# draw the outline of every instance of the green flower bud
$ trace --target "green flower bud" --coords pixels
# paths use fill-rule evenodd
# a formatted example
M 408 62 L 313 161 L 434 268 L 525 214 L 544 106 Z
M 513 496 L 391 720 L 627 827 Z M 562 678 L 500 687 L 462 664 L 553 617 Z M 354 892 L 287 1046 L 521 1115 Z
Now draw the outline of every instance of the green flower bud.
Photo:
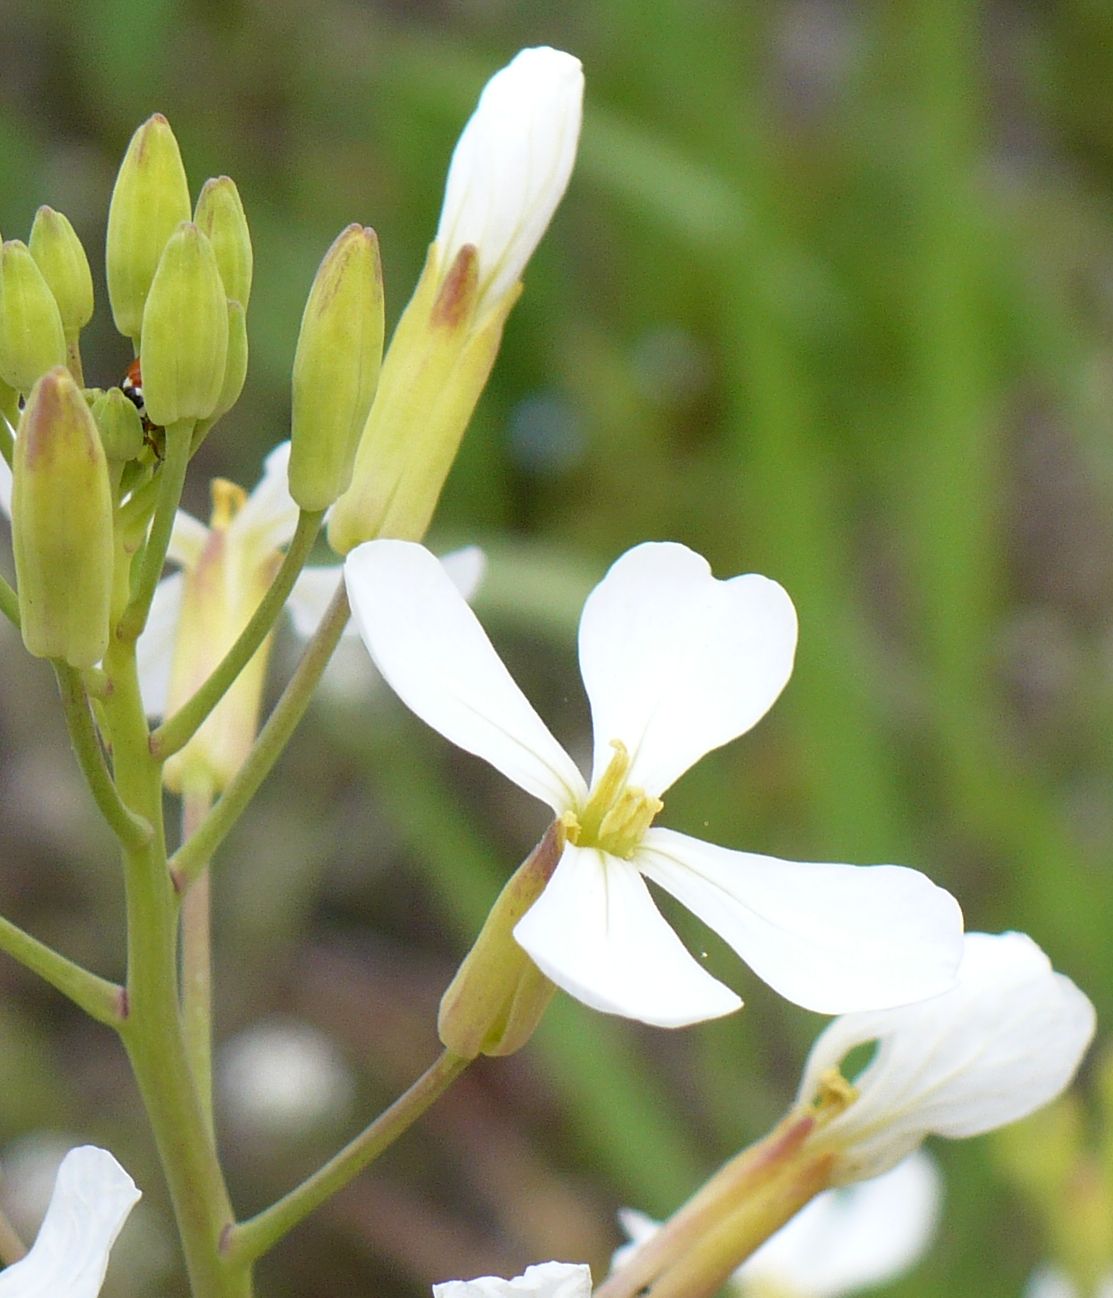
M 239 301 L 228 298 L 227 303 L 228 325 L 228 343 L 223 384 L 212 419 L 219 418 L 234 406 L 242 392 L 246 377 L 249 353 L 246 326 L 245 308 Z
M 165 117 L 156 113 L 136 131 L 130 142 L 114 188 L 109 210 L 106 246 L 106 275 L 112 312 L 118 331 L 136 342 L 140 339 L 145 302 L 165 245 L 181 222 L 190 220 L 190 206 L 188 185 L 177 142 Z
M 151 285 L 143 320 L 141 348 L 144 398 L 149 419 L 156 425 L 167 427 L 182 420 L 208 419 L 216 410 L 224 382 L 229 330 L 227 301 L 213 249 L 206 235 L 190 222 L 183 222 L 167 242 Z
M 357 448 L 351 484 L 330 514 L 329 543 L 341 555 L 363 541 L 380 537 L 419 540 L 424 536 L 462 438 L 497 355 L 504 323 L 521 290 L 512 286 L 495 306 L 478 313 L 480 288 L 475 248 L 465 245 L 445 272 L 434 244 L 414 294 L 397 327 L 386 356 L 376 396 Z
M 198 198 L 193 221 L 206 233 L 212 243 L 227 297 L 240 303 L 245 310 L 248 306 L 252 282 L 253 256 L 251 241 L 242 201 L 235 183 L 227 175 L 207 180 Z
M 66 339 L 72 341 L 93 316 L 94 296 L 90 267 L 83 247 L 67 216 L 45 205 L 38 209 L 31 231 L 29 243 L 30 252 L 50 288 L 58 306 Z
M 493 1056 L 511 1054 L 527 1043 L 556 989 L 513 938 L 514 927 L 544 889 L 560 859 L 564 839 L 560 823 L 555 821 L 537 846 L 502 889 L 476 941 L 441 1000 L 437 1026 L 441 1041 L 453 1053 L 469 1060 L 481 1053 Z
M 58 305 L 46 280 L 27 247 L 19 241 L 9 241 L 0 246 L 0 379 L 19 392 L 28 393 L 40 377 L 53 367 L 66 361 L 66 343 Z
M 27 650 L 35 656 L 61 659 L 78 669 L 92 666 L 102 658 L 108 644 L 113 572 L 113 509 L 106 461 L 97 428 L 82 393 L 65 367 L 58 366 L 42 376 L 33 389 L 21 419 L 13 466 L 12 525 L 22 633 Z
M 141 454 L 144 443 L 144 431 L 141 417 L 136 407 L 120 388 L 114 387 L 97 394 L 91 406 L 91 410 L 107 460 L 122 463 L 135 459 Z
M 350 483 L 357 444 L 375 393 L 381 362 L 384 331 L 383 287 L 377 237 L 373 230 L 354 224 L 342 231 L 326 254 L 313 282 L 303 316 L 293 368 L 291 453 L 288 478 L 292 497 L 305 510 L 322 510 L 331 505 Z

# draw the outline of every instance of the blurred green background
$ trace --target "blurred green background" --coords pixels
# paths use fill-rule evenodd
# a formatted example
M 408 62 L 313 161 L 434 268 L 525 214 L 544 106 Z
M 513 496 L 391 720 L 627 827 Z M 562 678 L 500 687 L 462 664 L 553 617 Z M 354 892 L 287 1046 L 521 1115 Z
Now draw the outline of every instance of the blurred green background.
M 0 0 L 0 232 L 25 239 L 39 202 L 66 211 L 89 249 L 101 303 L 83 348 L 89 382 L 117 382 L 130 358 L 101 292 L 107 196 L 130 133 L 153 110 L 171 118 L 195 193 L 208 174 L 232 174 L 244 198 L 257 253 L 248 387 L 197 462 L 188 500 L 203 515 L 210 475 L 251 483 L 287 426 L 290 366 L 304 298 L 320 256 L 346 222 L 374 224 L 382 241 L 390 320 L 402 309 L 434 229 L 450 148 L 485 79 L 523 45 L 553 43 L 582 57 L 588 84 L 581 155 L 565 202 L 530 268 L 494 374 L 443 498 L 432 541 L 486 545 L 491 570 L 478 607 L 527 692 L 574 752 L 588 743 L 573 641 L 580 599 L 621 551 L 644 538 L 677 538 L 705 552 L 719 575 L 761 570 L 787 586 L 801 614 L 799 665 L 783 699 L 754 733 L 701 763 L 670 795 L 664 820 L 722 843 L 804 859 L 910 863 L 958 894 L 971 929 L 1026 929 L 1108 1014 L 1112 1007 L 1113 531 L 1113 10 L 1105 2 L 845 4 L 839 0 L 375 3 L 309 0 Z M 221 1126 L 236 1204 L 254 1211 L 304 1174 L 433 1059 L 436 1001 L 499 885 L 544 827 L 543 810 L 422 728 L 382 691 L 336 689 L 317 705 L 217 868 L 218 1034 L 227 1043 L 274 1014 L 322 1031 L 355 1098 L 276 1119 L 246 1102 L 252 1076 L 227 1072 Z M 447 1276 L 513 1272 L 550 1255 L 606 1265 L 619 1203 L 665 1214 L 737 1147 L 762 1133 L 788 1103 L 819 1019 L 782 1004 L 685 916 L 679 927 L 748 1002 L 734 1019 L 669 1035 L 603 1018 L 559 997 L 531 1047 L 512 1060 L 482 1062 L 397 1149 L 289 1239 L 261 1269 L 260 1293 L 416 1296 Z M 24 658 L 5 624 L 0 719 L 1 910 L 107 975 L 121 974 L 121 886 L 108 841 L 71 766 L 48 671 Z M 116 1043 L 5 959 L 0 964 L 0 1159 L 11 1176 L 34 1131 L 109 1144 L 145 1189 L 145 1215 L 123 1240 L 109 1280 L 113 1294 L 178 1294 L 163 1191 Z M 984 1141 L 939 1148 L 949 1194 L 940 1242 L 891 1295 L 1015 1295 L 1046 1246 Z M 295 1098 L 333 1094 L 310 1072 Z M 277 653 L 276 684 L 295 647 Z

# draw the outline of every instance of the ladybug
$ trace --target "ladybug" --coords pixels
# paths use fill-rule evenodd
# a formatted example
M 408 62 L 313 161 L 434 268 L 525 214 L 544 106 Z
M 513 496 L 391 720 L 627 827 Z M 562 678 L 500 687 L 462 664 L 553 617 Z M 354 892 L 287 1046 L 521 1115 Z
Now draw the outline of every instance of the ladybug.
M 163 457 L 160 439 L 155 436 L 163 431 L 149 419 L 145 407 L 140 357 L 136 356 L 130 363 L 123 379 L 119 385 L 120 389 L 136 408 L 141 417 L 144 434 L 144 442 L 153 452 L 156 458 L 161 461 Z

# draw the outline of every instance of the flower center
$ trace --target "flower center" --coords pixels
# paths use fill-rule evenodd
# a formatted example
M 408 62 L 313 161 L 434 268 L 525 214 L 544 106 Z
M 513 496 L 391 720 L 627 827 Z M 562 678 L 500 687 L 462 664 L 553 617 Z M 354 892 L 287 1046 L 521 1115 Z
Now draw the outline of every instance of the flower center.
M 655 817 L 663 807 L 662 801 L 627 783 L 631 760 L 625 745 L 619 740 L 611 740 L 611 746 L 616 752 L 579 814 L 568 812 L 563 819 L 567 839 L 580 846 L 597 848 L 623 858 L 631 857 Z

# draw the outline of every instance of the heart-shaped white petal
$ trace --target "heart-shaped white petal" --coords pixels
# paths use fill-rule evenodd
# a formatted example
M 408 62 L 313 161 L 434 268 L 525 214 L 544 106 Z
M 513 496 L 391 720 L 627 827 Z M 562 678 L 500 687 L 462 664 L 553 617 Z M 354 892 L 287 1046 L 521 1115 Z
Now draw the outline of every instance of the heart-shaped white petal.
M 840 1151 L 835 1176 L 844 1181 L 876 1175 L 896 1163 L 930 1133 L 956 1138 L 973 1136 L 1024 1117 L 1055 1098 L 1070 1082 L 1094 1032 L 1095 1015 L 1091 1002 L 1068 978 L 1054 972 L 1044 952 L 1026 934 L 966 934 L 963 959 L 955 985 L 942 996 L 894 1009 L 845 1015 L 831 1023 L 812 1046 L 798 1096 L 806 1104 L 816 1092 L 825 1071 L 838 1066 L 854 1047 L 876 1040 L 876 1054 L 855 1082 L 859 1098 L 822 1130 L 820 1141 Z
M 613 757 L 611 741 L 622 740 L 632 756 L 629 783 L 658 796 L 703 755 L 749 730 L 773 704 L 791 675 L 798 625 L 791 599 L 777 583 L 753 574 L 717 581 L 703 557 L 677 543 L 647 543 L 635 547 L 618 559 L 584 605 L 579 634 L 580 666 L 592 709 L 595 752 L 593 782 Z
M 630 862 L 597 850 L 567 844 L 551 881 L 514 930 L 514 937 L 548 978 L 590 1007 L 662 1027 L 677 1027 L 725 1015 L 740 1008 L 742 1000 L 698 965 L 657 909 L 637 868 Z
M 591 1298 L 591 1275 L 589 1266 L 552 1261 L 528 1267 L 523 1275 L 509 1280 L 488 1276 L 468 1281 L 450 1281 L 432 1286 L 434 1298 Z
M 962 914 L 954 898 L 917 871 L 898 866 L 860 866 L 793 862 L 727 849 L 656 826 L 648 831 L 634 858 L 638 867 L 717 932 L 764 981 L 790 1001 L 823 1014 L 901 1005 L 940 993 L 952 985 L 963 953 Z
M 515 783 L 559 813 L 582 802 L 587 793 L 582 776 L 509 675 L 477 619 L 440 562 L 418 543 L 377 539 L 354 548 L 345 560 L 345 577 L 354 618 L 366 646 L 384 679 L 415 714 L 456 745 L 486 760 Z
M 96 1298 L 103 1282 L 110 1250 L 130 1211 L 141 1195 L 131 1178 L 108 1152 L 89 1145 L 70 1150 L 61 1164 L 47 1212 L 34 1245 L 24 1258 L 0 1273 L 0 1298 Z

